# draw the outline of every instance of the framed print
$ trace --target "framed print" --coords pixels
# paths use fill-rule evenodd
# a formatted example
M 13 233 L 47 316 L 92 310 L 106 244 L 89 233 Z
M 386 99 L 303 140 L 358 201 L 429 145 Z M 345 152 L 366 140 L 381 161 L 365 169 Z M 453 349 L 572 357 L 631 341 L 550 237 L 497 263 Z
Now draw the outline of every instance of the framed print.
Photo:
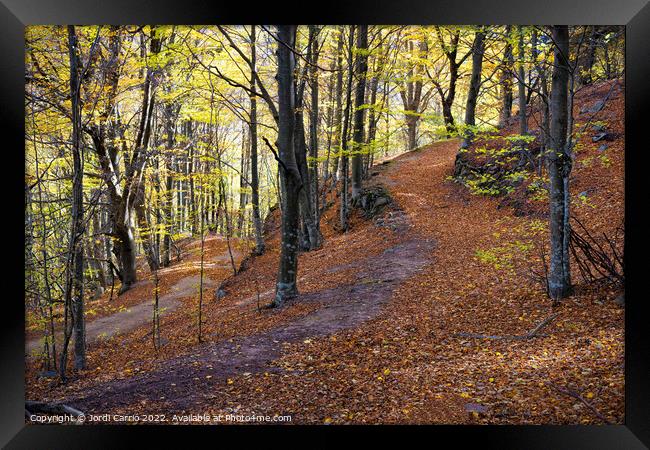
M 24 242 L 19 242 L 20 230 L 4 234 L 15 253 L 6 253 L 6 286 L 25 284 L 5 300 L 2 439 L 7 448 L 118 446 L 135 433 L 146 439 L 209 433 L 247 437 L 247 432 L 308 431 L 334 439 L 355 431 L 386 437 L 403 432 L 445 434 L 461 445 L 506 448 L 647 448 L 649 441 L 644 286 L 645 135 L 650 7 L 642 1 L 608 2 L 404 3 L 388 2 L 316 5 L 316 15 L 299 4 L 256 6 L 187 3 L 2 1 L 2 122 L 8 125 L 4 138 L 12 225 L 24 214 Z M 24 198 L 15 194 L 21 176 Z

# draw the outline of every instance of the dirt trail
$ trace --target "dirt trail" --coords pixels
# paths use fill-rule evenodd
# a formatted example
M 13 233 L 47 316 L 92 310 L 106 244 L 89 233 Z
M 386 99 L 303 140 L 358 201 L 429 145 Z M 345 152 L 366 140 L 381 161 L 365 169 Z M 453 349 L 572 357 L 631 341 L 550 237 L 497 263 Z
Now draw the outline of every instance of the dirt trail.
M 163 397 L 169 399 L 174 410 L 185 410 L 192 407 L 198 398 L 208 398 L 214 390 L 214 384 L 227 377 L 242 373 L 253 373 L 261 371 L 279 371 L 271 363 L 281 355 L 283 344 L 331 334 L 343 329 L 354 327 L 376 316 L 399 284 L 416 273 L 429 263 L 427 256 L 435 246 L 431 241 L 408 240 L 390 248 L 377 256 L 362 259 L 353 264 L 359 269 L 354 283 L 310 294 L 303 295 L 293 301 L 321 303 L 322 307 L 303 317 L 265 332 L 225 342 L 203 346 L 194 354 L 168 361 L 157 371 L 98 386 L 84 397 L 68 402 L 72 405 L 86 411 L 104 410 L 115 407 L 126 406 L 140 400 Z M 272 313 L 282 314 L 281 310 Z
M 108 339 L 120 333 L 125 333 L 151 321 L 153 305 L 151 301 L 145 301 L 114 314 L 92 320 L 86 321 L 86 343 L 91 344 L 100 340 Z M 167 294 L 160 296 L 159 305 L 161 317 L 178 308 L 182 303 L 180 299 L 194 295 L 198 292 L 198 288 L 200 281 L 200 274 L 183 278 L 174 285 Z M 35 352 L 39 351 L 43 344 L 41 338 L 31 339 L 26 344 L 26 354 L 31 355 Z M 204 275 L 204 289 L 212 289 L 217 287 L 217 283 Z M 143 280 L 138 283 L 146 283 L 153 286 L 150 280 Z M 60 340 L 57 335 L 57 342 Z
M 301 295 L 292 302 L 316 302 L 320 307 L 313 312 L 267 331 L 214 344 L 205 344 L 197 349 L 193 354 L 164 362 L 157 370 L 125 379 L 99 385 L 88 390 L 83 397 L 67 401 L 71 405 L 86 411 L 103 411 L 126 406 L 145 399 L 165 398 L 173 410 L 185 410 L 213 395 L 216 383 L 222 383 L 225 378 L 243 373 L 253 373 L 263 371 L 275 372 L 282 370 L 272 364 L 280 357 L 284 343 L 298 342 L 310 338 L 330 335 L 344 329 L 353 328 L 378 315 L 397 287 L 406 280 L 415 275 L 431 262 L 431 254 L 436 245 L 433 241 L 408 237 L 402 232 L 409 227 L 407 216 L 399 211 L 394 211 L 388 214 L 400 223 L 395 232 L 404 236 L 399 242 L 378 255 L 362 258 L 352 263 L 328 269 L 334 271 L 353 268 L 357 270 L 354 282 L 313 293 Z M 281 310 L 272 310 L 270 314 L 283 314 Z

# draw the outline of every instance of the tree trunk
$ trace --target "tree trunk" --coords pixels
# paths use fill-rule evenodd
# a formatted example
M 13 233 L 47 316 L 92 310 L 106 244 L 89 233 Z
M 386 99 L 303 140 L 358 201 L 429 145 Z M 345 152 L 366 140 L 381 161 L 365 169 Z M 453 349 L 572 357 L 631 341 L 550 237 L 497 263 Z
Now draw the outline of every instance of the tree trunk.
M 375 143 L 377 124 L 379 116 L 376 111 L 376 107 L 378 86 L 378 77 L 374 76 L 370 82 L 370 98 L 369 103 L 370 105 L 368 121 L 368 131 L 366 143 L 368 148 L 367 163 L 364 170 L 364 176 L 366 176 L 372 164 L 372 159 L 375 152 Z
M 312 219 L 317 229 L 319 229 L 320 215 L 318 192 L 318 146 L 319 142 L 318 135 L 319 105 L 319 81 L 317 63 L 318 65 L 319 52 L 318 29 L 315 25 L 310 25 L 309 30 L 311 46 L 309 71 L 310 75 L 309 79 L 310 83 L 311 102 L 311 106 L 309 118 L 310 138 L 309 154 L 310 160 L 308 165 L 309 169 L 309 175 L 312 212 Z M 318 234 L 320 235 L 320 229 Z
M 194 184 L 194 146 L 192 142 L 194 132 L 192 120 L 187 120 L 187 136 L 190 142 L 188 150 L 187 161 L 187 168 L 189 191 L 188 203 L 189 202 L 190 231 L 193 236 L 197 234 L 197 216 Z
M 293 132 L 295 158 L 302 182 L 302 188 L 299 193 L 299 202 L 300 214 L 304 227 L 304 239 L 301 247 L 305 250 L 312 250 L 320 247 L 322 238 L 321 234 L 316 222 L 313 219 L 313 210 L 312 197 L 310 191 L 310 177 L 307 160 L 307 152 L 305 140 L 304 126 L 302 108 L 302 95 L 300 95 L 295 109 L 294 126 L 294 134 Z
M 174 230 L 174 226 L 172 213 L 174 196 L 173 195 L 174 178 L 173 177 L 173 164 L 174 158 L 172 153 L 175 137 L 175 116 L 174 107 L 171 103 L 165 106 L 165 132 L 167 137 L 166 142 L 166 153 L 165 157 L 166 165 L 166 179 L 164 199 L 164 209 L 165 231 L 163 238 L 162 264 L 164 268 L 170 265 L 171 259 L 171 253 L 172 235 Z
M 407 116 L 406 120 L 407 130 L 407 146 L 408 146 L 407 150 L 414 150 L 417 146 L 417 126 L 418 122 L 417 117 L 413 116 Z
M 277 71 L 278 89 L 278 155 L 280 167 L 280 176 L 283 205 L 282 214 L 280 258 L 275 297 L 273 304 L 278 307 L 288 298 L 297 295 L 298 245 L 298 235 L 299 217 L 298 194 L 303 187 L 295 158 L 293 144 L 295 105 L 294 81 L 295 57 L 292 51 L 295 42 L 296 26 L 292 25 L 279 25 L 277 29 L 277 55 L 278 67 Z
M 555 302 L 571 294 L 571 284 L 569 258 L 568 237 L 570 230 L 568 226 L 569 208 L 569 199 L 568 182 L 571 169 L 571 158 L 567 144 L 568 117 L 570 113 L 568 109 L 568 87 L 570 70 L 567 58 L 569 50 L 568 26 L 552 26 L 552 34 L 555 45 L 552 80 L 551 103 L 550 143 L 548 151 L 549 191 L 549 222 L 551 247 L 550 266 L 548 276 L 548 289 L 551 297 Z
M 354 127 L 353 138 L 352 169 L 351 173 L 352 185 L 352 205 L 356 204 L 359 200 L 362 186 L 362 168 L 363 160 L 362 156 L 364 137 L 364 116 L 365 110 L 363 107 L 365 95 L 366 85 L 367 62 L 368 58 L 367 53 L 368 25 L 360 25 L 357 35 L 357 43 L 356 45 L 358 53 L 356 59 L 355 70 L 357 81 L 355 96 Z
M 452 111 L 452 107 L 453 101 L 446 100 L 442 103 L 443 113 L 443 118 L 445 125 L 447 133 L 447 137 L 450 138 L 456 130 L 455 123 Z
M 484 39 L 485 35 L 483 31 L 478 31 L 475 36 L 472 53 L 472 70 L 465 112 L 465 128 L 463 139 L 461 146 L 461 150 L 468 148 L 474 136 L 476 106 L 481 83 L 481 78 L 484 48 Z M 464 160 L 464 151 L 459 151 L 456 156 L 454 176 L 458 176 L 461 174 Z
M 257 98 L 254 96 L 250 96 L 250 142 L 251 146 L 250 150 L 251 170 L 251 196 L 253 223 L 255 232 L 255 254 L 262 255 L 265 251 L 259 205 L 259 180 L 258 157 L 257 118 Z M 251 89 L 255 90 L 256 54 L 256 29 L 254 25 L 251 28 L 251 68 L 251 79 L 250 81 Z
M 239 205 L 237 229 L 239 236 L 244 237 L 245 208 L 248 202 L 248 195 L 246 191 L 246 186 L 249 175 L 250 137 L 246 138 L 246 129 L 241 130 L 244 135 L 242 142 L 242 149 L 240 161 Z
M 500 75 L 500 79 L 499 83 L 502 91 L 502 102 L 499 119 L 499 126 L 500 128 L 504 127 L 511 116 L 513 99 L 512 86 L 512 68 L 514 63 L 514 59 L 512 45 L 510 41 L 511 35 L 511 25 L 507 25 L 505 30 L 506 42 Z
M 595 60 L 596 50 L 600 43 L 600 35 L 598 26 L 591 26 L 591 31 L 588 38 L 587 50 L 580 55 L 579 70 L 578 78 L 581 86 L 592 84 L 592 70 Z
M 151 134 L 151 126 L 154 113 L 155 99 L 154 78 L 156 74 L 154 69 L 148 67 L 143 88 L 143 99 L 140 123 L 136 140 L 135 148 L 128 172 L 131 189 L 127 191 L 133 194 L 132 202 L 136 217 L 148 265 L 152 272 L 159 269 L 159 259 L 155 247 L 154 233 L 147 218 L 145 204 L 145 185 L 144 174 L 147 158 L 146 154 Z M 161 46 L 161 41 L 156 35 L 156 29 L 152 26 L 150 46 L 150 52 L 155 55 L 159 53 Z M 130 200 L 127 194 L 126 208 L 130 208 Z
M 339 163 L 341 155 L 343 139 L 342 134 L 343 108 L 342 104 L 343 92 L 343 50 L 344 38 L 343 40 L 344 27 L 340 25 L 337 40 L 337 70 L 336 93 L 336 104 L 334 118 L 335 127 L 333 140 L 335 148 L 335 152 L 332 170 L 332 178 L 331 189 L 336 185 L 338 179 Z
M 81 81 L 79 77 L 81 68 L 78 51 L 78 42 L 74 26 L 68 26 L 69 55 L 70 59 L 70 89 L 72 121 L 73 129 L 72 134 L 73 174 L 71 226 L 69 252 L 70 252 L 67 270 L 65 307 L 72 310 L 71 318 L 74 331 L 74 367 L 78 370 L 84 369 L 86 365 L 83 276 L 84 260 L 83 256 L 84 252 L 83 237 L 84 230 L 83 217 L 83 158 L 81 136 L 81 112 L 80 95 Z M 65 379 L 68 340 L 70 336 L 66 325 L 66 336 L 60 369 L 63 378 Z
M 346 94 L 346 101 L 345 110 L 343 116 L 343 123 L 341 153 L 341 176 L 342 180 L 341 187 L 340 216 L 340 225 L 342 230 L 346 231 L 348 227 L 348 157 L 347 153 L 348 149 L 348 132 L 350 121 L 351 97 L 353 78 L 353 69 L 352 52 L 354 40 L 354 26 L 350 26 L 348 46 L 348 76 Z
M 94 268 L 97 272 L 97 279 L 101 288 L 106 288 L 108 281 L 106 274 L 105 264 L 104 260 L 108 258 L 104 254 L 104 250 L 105 246 L 103 241 L 104 239 L 102 235 L 103 230 L 100 221 L 101 213 L 99 209 L 93 214 L 92 223 L 93 232 L 95 236 L 92 240 L 92 256 L 94 260 Z
M 525 79 L 524 60 L 525 56 L 524 47 L 524 31 L 523 26 L 518 26 L 518 52 L 519 50 L 518 59 L 518 98 L 519 108 L 520 130 L 520 135 L 524 135 L 528 134 L 526 108 L 526 94 Z
M 410 66 L 406 75 L 406 81 L 400 85 L 400 94 L 404 108 L 405 118 L 405 122 L 407 126 L 407 150 L 412 150 L 416 148 L 417 144 L 417 133 L 423 101 L 422 96 L 423 81 L 422 80 L 423 64 L 416 62 Z M 408 51 L 415 61 L 425 58 L 428 52 L 428 46 L 425 40 L 419 42 L 417 50 L 413 41 L 408 41 Z M 451 116 L 451 108 L 445 119 L 446 124 Z M 453 102 L 453 92 L 454 87 L 450 92 L 452 96 L 450 102 Z M 450 63 L 450 68 L 454 65 Z M 451 123 L 453 123 L 453 118 L 451 118 Z

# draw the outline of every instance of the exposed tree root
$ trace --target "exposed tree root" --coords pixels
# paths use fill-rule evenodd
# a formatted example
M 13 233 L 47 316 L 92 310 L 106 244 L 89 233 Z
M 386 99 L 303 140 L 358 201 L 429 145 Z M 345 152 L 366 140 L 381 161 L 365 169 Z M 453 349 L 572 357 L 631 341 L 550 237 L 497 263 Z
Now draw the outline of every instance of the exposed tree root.
M 525 340 L 534 338 L 548 336 L 545 334 L 540 334 L 540 331 L 551 323 L 560 313 L 554 313 L 542 321 L 526 334 L 522 335 L 490 335 L 470 333 L 458 333 L 453 336 L 457 337 L 483 339 L 506 340 Z

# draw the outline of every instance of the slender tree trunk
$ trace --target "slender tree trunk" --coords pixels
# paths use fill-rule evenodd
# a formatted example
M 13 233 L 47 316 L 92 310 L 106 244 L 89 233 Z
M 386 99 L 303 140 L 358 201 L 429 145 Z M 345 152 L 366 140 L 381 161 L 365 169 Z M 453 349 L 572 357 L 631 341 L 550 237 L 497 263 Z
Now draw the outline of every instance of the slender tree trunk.
M 583 52 L 580 58 L 578 78 L 581 86 L 591 84 L 592 80 L 592 69 L 595 62 L 595 57 L 597 48 L 600 42 L 598 28 L 598 26 L 589 26 L 591 30 L 589 34 L 588 41 L 587 50 Z
M 519 107 L 520 135 L 525 135 L 528 133 L 526 109 L 526 95 L 525 78 L 524 61 L 525 57 L 524 46 L 524 28 L 520 25 L 518 29 L 518 99 Z
M 74 26 L 68 26 L 68 35 L 70 66 L 70 86 L 73 130 L 72 135 L 73 169 L 73 185 L 70 242 L 70 252 L 66 290 L 66 307 L 72 310 L 71 318 L 74 331 L 74 367 L 78 370 L 84 369 L 86 365 L 85 338 L 83 268 L 84 268 L 84 247 L 82 238 L 84 233 L 83 214 L 83 153 L 81 139 L 81 112 L 80 95 L 81 81 L 79 77 L 81 68 L 78 51 L 78 42 Z M 61 365 L 61 376 L 65 378 L 68 339 L 68 335 L 64 344 Z
M 374 76 L 370 82 L 370 97 L 369 102 L 370 106 L 368 120 L 368 131 L 366 143 L 368 150 L 364 172 L 364 177 L 366 177 L 372 165 L 375 149 L 375 143 L 377 124 L 379 116 L 376 111 L 376 107 L 378 86 L 378 77 Z
M 147 217 L 145 205 L 145 182 L 144 175 L 147 158 L 146 154 L 149 144 L 151 133 L 155 102 L 154 78 L 156 74 L 156 70 L 152 68 L 147 68 L 143 90 L 143 100 L 142 109 L 136 144 L 129 172 L 132 188 L 128 191 L 133 193 L 132 202 L 141 236 L 142 243 L 149 267 L 152 272 L 159 269 L 159 258 L 155 248 L 154 233 Z M 156 29 L 152 26 L 150 46 L 150 52 L 155 55 L 159 53 L 161 46 L 161 40 L 156 35 Z M 127 194 L 127 208 L 131 208 L 129 196 Z
M 337 70 L 336 93 L 336 104 L 334 118 L 335 127 L 333 140 L 335 147 L 335 153 L 332 170 L 333 179 L 331 184 L 331 188 L 334 188 L 338 180 L 339 164 L 343 141 L 342 130 L 343 113 L 342 109 L 343 87 L 343 63 L 344 27 L 340 25 L 337 40 Z
M 106 288 L 108 281 L 106 274 L 105 264 L 103 260 L 108 258 L 104 254 L 103 238 L 101 237 L 102 229 L 100 222 L 101 213 L 97 211 L 93 214 L 92 223 L 93 232 L 95 236 L 92 240 L 92 256 L 94 260 L 94 268 L 97 272 L 97 279 L 102 289 Z
M 422 75 L 424 68 L 422 63 L 416 62 L 410 66 L 406 77 L 406 81 L 401 84 L 400 94 L 404 108 L 405 116 L 405 121 L 407 128 L 407 150 L 414 150 L 417 146 L 417 131 L 420 120 L 420 115 L 422 108 L 422 90 L 423 86 Z M 454 85 L 449 89 L 450 98 L 446 99 L 442 96 L 443 103 L 448 102 L 449 107 L 445 116 L 445 124 L 453 124 L 453 118 L 451 114 L 451 106 L 455 89 L 455 76 L 453 71 L 457 70 L 452 56 L 447 53 L 450 63 L 451 77 Z M 418 43 L 417 51 L 413 41 L 408 41 L 408 53 L 417 61 L 422 58 L 426 58 L 428 51 L 428 46 L 425 39 Z
M 299 193 L 299 200 L 300 216 L 304 225 L 303 242 L 301 245 L 305 250 L 313 250 L 321 246 L 322 237 L 316 221 L 314 219 L 312 199 L 310 189 L 311 183 L 307 159 L 307 152 L 305 138 L 302 108 L 302 95 L 300 95 L 298 101 L 295 111 L 294 126 L 294 146 L 295 158 L 302 182 L 303 186 Z
M 175 135 L 175 128 L 174 124 L 175 120 L 174 106 L 171 104 L 165 105 L 165 119 L 166 147 L 166 153 L 165 157 L 166 165 L 166 178 L 164 200 L 164 208 L 165 230 L 163 238 L 163 246 L 162 263 L 163 267 L 169 266 L 171 259 L 171 252 L 172 236 L 174 229 L 174 223 L 172 214 L 174 197 L 173 194 L 174 181 L 173 174 L 173 164 L 174 158 L 172 154 L 172 150 L 174 145 Z
M 481 30 L 476 33 L 473 45 L 472 64 L 472 71 L 465 112 L 465 122 L 466 128 L 461 146 L 461 150 L 467 149 L 472 141 L 474 136 L 476 108 L 477 101 L 481 83 L 481 78 L 484 48 L 484 32 Z M 462 170 L 465 151 L 459 151 L 456 156 L 454 176 L 459 176 Z
M 350 120 L 351 98 L 353 78 L 353 67 L 352 52 L 354 40 L 354 29 L 351 25 L 348 46 L 348 80 L 346 92 L 346 104 L 343 116 L 342 144 L 341 147 L 341 177 L 342 179 L 340 209 L 340 224 L 343 231 L 348 230 L 348 147 L 348 131 Z
M 357 79 L 355 95 L 354 130 L 353 135 L 352 172 L 352 203 L 355 204 L 359 201 L 362 187 L 363 141 L 364 143 L 364 120 L 365 110 L 363 107 L 365 97 L 366 85 L 367 62 L 368 58 L 367 53 L 368 25 L 360 25 L 357 35 L 357 54 L 355 71 Z
M 195 160 L 194 155 L 194 145 L 190 143 L 188 150 L 187 161 L 187 169 L 189 189 L 189 195 L 188 200 L 189 204 L 190 230 L 193 236 L 197 234 L 197 217 L 195 193 L 194 172 L 194 164 Z M 194 138 L 194 132 L 192 120 L 187 121 L 187 135 L 190 141 Z
M 304 188 L 296 163 L 293 145 L 294 141 L 295 100 L 294 83 L 295 57 L 293 51 L 296 33 L 296 26 L 290 25 L 279 25 L 277 29 L 277 53 L 278 67 L 277 71 L 278 89 L 278 155 L 280 167 L 280 177 L 283 205 L 282 214 L 280 258 L 274 305 L 279 306 L 288 298 L 297 295 L 298 243 L 299 209 L 298 202 L 299 191 Z
M 456 130 L 455 122 L 452 111 L 453 103 L 455 98 L 457 83 L 459 76 L 459 64 L 456 60 L 458 48 L 459 32 L 454 37 L 451 51 L 445 52 L 449 62 L 449 83 L 446 97 L 442 100 L 443 118 L 447 132 L 447 137 L 450 138 Z
M 265 250 L 259 204 L 259 180 L 258 157 L 257 114 L 257 98 L 254 96 L 250 96 L 250 139 L 251 147 L 250 151 L 251 165 L 251 197 L 253 222 L 255 233 L 255 254 L 262 255 Z M 256 28 L 253 24 L 251 27 L 251 68 L 251 77 L 250 81 L 251 89 L 255 90 L 255 76 L 257 59 L 256 54 Z
M 249 178 L 249 165 L 250 145 L 249 141 L 250 137 L 247 138 L 249 139 L 243 138 L 242 147 L 242 151 L 240 161 L 240 178 L 239 189 L 240 193 L 239 198 L 239 205 L 237 229 L 240 237 L 244 236 L 245 209 L 248 202 L 248 196 L 246 190 L 246 185 Z M 245 128 L 242 131 L 243 134 L 247 134 Z
M 507 25 L 505 30 L 506 42 L 500 75 L 500 79 L 499 83 L 502 91 L 502 102 L 499 119 L 499 126 L 500 128 L 504 127 L 511 116 L 513 99 L 512 84 L 512 71 L 514 60 L 512 45 L 510 41 L 511 37 L 511 25 Z
M 309 166 L 311 203 L 313 207 L 312 213 L 314 222 L 318 225 L 320 218 L 319 210 L 318 185 L 318 164 L 317 160 L 319 151 L 318 124 L 319 118 L 319 79 L 317 66 L 319 57 L 319 50 L 318 29 L 315 25 L 310 25 L 309 30 L 311 46 L 309 71 L 310 73 L 309 79 L 311 98 L 311 106 L 309 118 L 310 138 L 309 156 L 310 156 Z
M 51 356 L 52 365 L 55 371 L 57 368 L 56 340 L 54 325 L 52 292 L 50 280 L 50 275 L 48 267 L 47 238 L 45 231 L 47 223 L 45 211 L 41 204 L 39 208 L 41 221 L 43 232 L 41 235 L 41 254 L 43 261 L 43 279 L 48 310 L 49 326 L 49 330 L 47 324 L 45 333 L 46 337 L 46 344 L 48 345 L 48 361 L 47 365 L 49 368 L 49 357 Z M 38 152 L 35 137 L 34 135 L 34 152 L 35 170 L 36 174 L 40 174 Z M 42 183 L 38 183 L 38 200 L 40 204 L 44 200 Z M 36 129 L 34 115 L 34 110 L 32 105 L 32 126 L 35 133 Z M 51 353 L 49 351 L 51 347 Z
M 569 259 L 568 236 L 570 230 L 568 226 L 569 202 L 568 182 L 571 169 L 571 159 L 567 145 L 567 134 L 569 117 L 568 102 L 568 89 L 570 70 L 568 60 L 569 48 L 568 25 L 552 26 L 552 34 L 555 45 L 551 97 L 550 145 L 548 150 L 549 192 L 550 209 L 549 223 L 551 248 L 550 267 L 548 275 L 549 293 L 554 303 L 571 294 L 571 283 Z

